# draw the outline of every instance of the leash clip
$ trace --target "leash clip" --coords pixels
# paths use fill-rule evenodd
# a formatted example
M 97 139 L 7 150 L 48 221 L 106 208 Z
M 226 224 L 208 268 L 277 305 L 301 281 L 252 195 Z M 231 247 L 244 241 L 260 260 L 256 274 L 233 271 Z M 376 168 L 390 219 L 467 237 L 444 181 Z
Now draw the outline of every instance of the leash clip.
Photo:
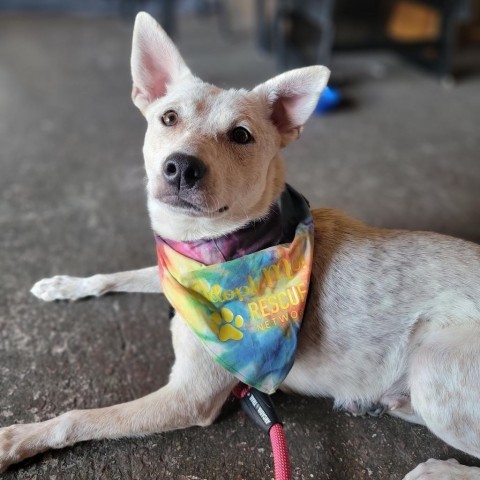
M 276 424 L 281 424 L 281 423 L 275 411 L 274 405 L 270 395 L 264 393 L 254 388 L 250 388 L 240 399 L 240 403 L 243 410 L 252 421 L 263 431 L 268 434 L 272 426 Z

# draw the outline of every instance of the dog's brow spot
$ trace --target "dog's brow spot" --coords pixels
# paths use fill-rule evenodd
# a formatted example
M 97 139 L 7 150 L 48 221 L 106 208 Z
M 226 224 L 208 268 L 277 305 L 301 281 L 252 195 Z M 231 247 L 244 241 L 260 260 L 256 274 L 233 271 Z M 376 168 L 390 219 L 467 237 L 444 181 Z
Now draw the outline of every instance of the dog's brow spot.
M 196 104 L 196 108 L 197 114 L 201 114 L 205 112 L 207 109 L 207 102 L 204 100 L 199 100 Z
M 210 95 L 219 95 L 222 91 L 222 89 L 216 86 L 212 85 L 208 87 L 207 93 Z
M 218 87 L 214 86 L 208 86 L 204 91 L 204 98 L 199 99 L 196 103 L 196 108 L 197 114 L 202 114 L 206 112 L 208 110 L 209 106 L 208 97 L 217 96 L 222 92 L 222 89 Z

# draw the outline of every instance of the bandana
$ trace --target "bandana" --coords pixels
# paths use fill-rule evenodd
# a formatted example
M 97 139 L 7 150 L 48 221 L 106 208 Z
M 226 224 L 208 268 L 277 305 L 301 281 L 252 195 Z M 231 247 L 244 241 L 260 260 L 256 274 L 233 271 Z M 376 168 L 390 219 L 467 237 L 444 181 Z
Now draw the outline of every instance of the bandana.
M 293 365 L 299 331 L 307 299 L 313 254 L 313 223 L 307 200 L 287 184 L 285 189 L 265 220 L 253 222 L 242 229 L 220 238 L 195 242 L 176 242 L 156 236 L 157 251 L 161 284 L 166 297 L 215 360 L 241 381 L 265 393 L 273 393 L 284 379 Z

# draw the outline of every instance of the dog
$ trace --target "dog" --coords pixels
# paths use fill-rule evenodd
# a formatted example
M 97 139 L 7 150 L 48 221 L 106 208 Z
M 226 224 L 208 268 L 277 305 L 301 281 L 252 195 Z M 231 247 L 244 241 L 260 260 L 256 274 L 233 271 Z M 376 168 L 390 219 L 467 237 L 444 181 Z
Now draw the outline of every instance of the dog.
M 333 209 L 316 209 L 312 211 L 314 226 L 314 252 L 308 302 L 299 334 L 294 364 L 280 386 L 282 391 L 334 398 L 335 405 L 357 414 L 384 412 L 425 426 L 447 443 L 480 459 L 480 246 L 440 234 L 372 228 Z M 285 172 L 279 150 L 298 138 L 330 76 L 327 67 L 313 66 L 282 73 L 251 90 L 222 90 L 193 76 L 173 43 L 150 15 L 141 12 L 135 20 L 132 51 L 133 102 L 147 119 L 148 125 L 143 149 L 147 179 L 148 208 L 153 230 L 159 236 L 179 242 L 221 238 L 266 215 L 285 187 Z M 167 385 L 158 391 L 135 401 L 100 409 L 75 410 L 40 423 L 15 425 L 0 429 L 0 470 L 43 451 L 66 447 L 82 441 L 140 435 L 212 423 L 238 380 L 213 360 L 178 312 L 172 319 L 171 328 L 176 359 Z M 35 283 L 32 293 L 44 301 L 71 300 L 113 292 L 161 292 L 158 266 L 138 270 L 81 278 L 58 276 Z M 480 469 L 449 461 L 428 460 L 406 475 L 404 480 L 480 478 Z

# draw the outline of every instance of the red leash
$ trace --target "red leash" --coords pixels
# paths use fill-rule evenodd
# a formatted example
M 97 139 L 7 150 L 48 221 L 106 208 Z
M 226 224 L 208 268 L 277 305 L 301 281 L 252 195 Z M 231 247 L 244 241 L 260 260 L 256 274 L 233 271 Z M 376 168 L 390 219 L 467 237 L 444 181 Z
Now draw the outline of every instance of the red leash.
M 273 403 L 270 396 L 240 382 L 232 391 L 233 396 L 240 399 L 242 408 L 251 419 L 264 431 L 269 434 L 273 453 L 274 460 L 275 480 L 291 480 L 291 469 L 285 433 L 283 427 L 276 414 Z
M 275 479 L 278 480 L 291 480 L 291 471 L 290 460 L 287 446 L 285 433 L 282 424 L 278 423 L 272 426 L 269 433 L 273 452 L 274 459 Z

